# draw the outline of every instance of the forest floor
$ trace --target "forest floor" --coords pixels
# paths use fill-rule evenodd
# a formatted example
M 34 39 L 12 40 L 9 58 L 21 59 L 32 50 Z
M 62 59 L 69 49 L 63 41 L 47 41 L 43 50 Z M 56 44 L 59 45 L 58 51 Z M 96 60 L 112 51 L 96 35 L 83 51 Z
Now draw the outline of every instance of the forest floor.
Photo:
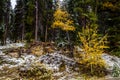
M 0 46 L 0 80 L 116 80 L 120 80 L 120 78 L 118 77 L 113 77 L 113 70 L 115 63 L 120 69 L 120 58 L 103 53 L 102 57 L 106 62 L 106 64 L 110 67 L 107 67 L 107 69 L 110 73 L 105 76 L 101 77 L 93 77 L 87 76 L 80 72 L 79 69 L 79 65 L 75 60 L 75 59 L 70 56 L 71 54 L 71 50 L 69 46 L 68 45 L 64 45 L 64 47 L 61 43 L 59 46 L 54 43 L 45 42 L 47 43 L 41 42 L 37 42 L 39 43 L 28 43 L 30 44 L 19 43 L 9 44 L 4 46 Z M 45 75 L 46 72 L 47 76 L 52 76 L 52 79 L 41 78 L 41 79 L 34 78 L 34 75 L 35 76 L 39 74 L 40 75 Z M 45 68 L 46 68 L 51 71 L 44 70 L 44 71 L 40 73 L 37 68 L 38 66 L 38 63 L 40 67 L 42 63 L 43 64 Z M 76 48 L 77 52 L 78 52 L 82 51 L 82 49 L 78 47 Z M 26 79 L 32 75 L 33 77 L 32 79 L 30 79 L 32 78 Z M 42 68 L 41 70 L 45 69 L 42 67 L 41 67 Z M 28 77 L 26 78 L 25 77 L 26 75 Z M 35 73 L 39 73 L 37 74 L 35 75 Z M 74 53 L 74 48 L 73 51 Z M 37 62 L 37 67 L 36 65 Z M 119 73 L 118 75 L 120 75 Z

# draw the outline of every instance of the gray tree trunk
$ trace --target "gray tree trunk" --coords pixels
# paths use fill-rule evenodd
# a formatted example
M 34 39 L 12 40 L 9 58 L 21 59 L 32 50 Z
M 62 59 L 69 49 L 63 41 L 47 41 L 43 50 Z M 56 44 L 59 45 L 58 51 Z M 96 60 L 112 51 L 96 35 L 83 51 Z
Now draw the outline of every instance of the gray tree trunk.
M 38 39 L 38 0 L 36 0 L 36 20 L 35 33 L 35 41 L 39 40 Z

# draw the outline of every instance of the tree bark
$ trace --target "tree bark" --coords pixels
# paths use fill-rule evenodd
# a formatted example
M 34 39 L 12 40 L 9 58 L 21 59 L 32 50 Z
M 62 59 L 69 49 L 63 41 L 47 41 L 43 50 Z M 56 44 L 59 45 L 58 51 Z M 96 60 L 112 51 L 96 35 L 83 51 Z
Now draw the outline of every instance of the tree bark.
M 45 37 L 45 43 L 47 40 L 47 34 L 48 36 L 47 32 L 48 34 L 47 29 L 47 24 L 46 26 Z
M 5 26 L 5 31 L 3 37 L 3 45 L 7 43 L 6 42 L 8 32 L 9 20 L 9 2 L 8 4 L 7 2 L 6 7 L 7 8 L 4 16 L 4 20 L 5 24 L 4 22 Z
M 98 0 L 96 0 L 95 12 L 95 15 L 97 15 L 97 11 L 98 5 Z
M 24 23 L 25 15 L 25 10 L 24 9 L 25 5 L 23 0 L 22 0 L 23 4 L 23 9 L 22 7 L 23 11 L 22 15 L 23 13 L 23 17 L 22 20 L 23 18 L 22 23 L 22 42 L 24 40 L 25 32 L 25 21 Z
M 35 41 L 39 40 L 38 39 L 38 0 L 36 0 L 36 20 L 35 33 Z
M 70 37 L 68 31 L 65 33 L 67 34 L 67 38 L 70 44 Z
M 22 42 L 24 39 L 24 34 L 25 30 L 24 26 L 24 22 L 23 21 L 22 32 Z

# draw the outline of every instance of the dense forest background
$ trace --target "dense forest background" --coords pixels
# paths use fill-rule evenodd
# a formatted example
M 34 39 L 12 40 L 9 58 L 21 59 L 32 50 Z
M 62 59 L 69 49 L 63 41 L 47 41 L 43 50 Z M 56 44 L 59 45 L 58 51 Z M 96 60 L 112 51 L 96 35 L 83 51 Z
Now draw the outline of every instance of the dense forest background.
M 12 9 L 10 0 L 0 0 L 0 42 L 3 46 L 7 41 L 12 42 L 25 41 L 30 42 L 35 41 L 48 42 L 52 42 L 52 41 L 57 43 L 60 42 L 68 42 L 74 45 L 77 45 L 81 43 L 80 39 L 79 41 L 78 33 L 82 31 L 82 28 L 90 27 L 91 25 L 96 26 L 98 26 L 97 30 L 98 30 L 100 36 L 104 36 L 106 33 L 108 36 L 108 44 L 109 48 L 110 49 L 106 50 L 115 55 L 120 56 L 119 52 L 120 52 L 120 4 L 120 0 L 63 0 L 62 2 L 58 0 L 15 0 L 18 2 L 17 3 L 14 9 Z M 65 19 L 61 19 L 59 16 L 63 17 Z M 71 29 L 72 26 L 74 26 L 74 29 Z M 58 26 L 62 26 L 63 27 L 58 27 Z M 54 23 L 57 22 L 58 20 L 58 23 Z M 67 14 L 67 16 L 64 15 Z M 68 21 L 65 20 L 67 19 Z

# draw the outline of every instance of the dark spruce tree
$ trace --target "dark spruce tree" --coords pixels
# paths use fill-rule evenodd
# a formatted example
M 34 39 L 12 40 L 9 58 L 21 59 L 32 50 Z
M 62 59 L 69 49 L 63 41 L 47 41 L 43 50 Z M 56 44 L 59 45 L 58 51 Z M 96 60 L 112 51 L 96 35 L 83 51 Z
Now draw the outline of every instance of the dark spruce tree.
M 11 5 L 10 0 L 4 0 L 0 1 L 1 6 L 0 4 L 0 34 L 1 32 L 0 36 L 1 44 L 6 44 L 6 40 L 8 39 L 9 35 L 8 35 L 10 27 L 10 21 L 11 23 L 10 19 L 11 15 L 10 16 L 11 10 Z
M 22 40 L 20 41 L 24 40 L 25 30 L 25 4 L 24 0 L 17 0 L 17 4 L 14 10 L 15 15 L 14 19 L 15 17 L 14 24 L 14 32 L 13 30 L 14 34 L 14 40 L 17 41 L 18 40 Z

